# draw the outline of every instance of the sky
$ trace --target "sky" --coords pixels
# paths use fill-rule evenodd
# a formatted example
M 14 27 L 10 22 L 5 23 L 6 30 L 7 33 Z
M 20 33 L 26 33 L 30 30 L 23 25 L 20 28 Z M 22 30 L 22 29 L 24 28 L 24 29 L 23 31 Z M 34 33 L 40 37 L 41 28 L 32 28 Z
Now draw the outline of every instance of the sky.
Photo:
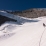
M 33 8 L 46 8 L 46 1 L 40 0 L 0 0 L 0 10 L 21 10 L 19 11 L 28 9 Z

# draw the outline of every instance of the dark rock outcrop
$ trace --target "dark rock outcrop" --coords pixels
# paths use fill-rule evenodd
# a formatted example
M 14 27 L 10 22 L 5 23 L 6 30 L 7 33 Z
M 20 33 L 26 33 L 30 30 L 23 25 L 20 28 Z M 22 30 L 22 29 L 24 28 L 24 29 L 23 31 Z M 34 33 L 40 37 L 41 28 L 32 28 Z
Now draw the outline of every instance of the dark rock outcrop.
M 12 21 L 16 22 L 18 21 L 13 19 L 0 15 L 0 26 L 7 21 Z

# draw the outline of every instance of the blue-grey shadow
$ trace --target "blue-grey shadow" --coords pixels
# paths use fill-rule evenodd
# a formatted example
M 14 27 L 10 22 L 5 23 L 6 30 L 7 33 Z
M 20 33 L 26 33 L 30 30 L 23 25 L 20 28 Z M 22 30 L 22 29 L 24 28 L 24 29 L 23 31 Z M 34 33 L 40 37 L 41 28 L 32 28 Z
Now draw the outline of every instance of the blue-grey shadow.
M 30 19 L 32 20 L 26 19 L 21 18 L 21 21 L 18 22 L 18 24 L 22 24 L 30 22 L 29 23 L 35 22 L 39 22 L 41 20 Z

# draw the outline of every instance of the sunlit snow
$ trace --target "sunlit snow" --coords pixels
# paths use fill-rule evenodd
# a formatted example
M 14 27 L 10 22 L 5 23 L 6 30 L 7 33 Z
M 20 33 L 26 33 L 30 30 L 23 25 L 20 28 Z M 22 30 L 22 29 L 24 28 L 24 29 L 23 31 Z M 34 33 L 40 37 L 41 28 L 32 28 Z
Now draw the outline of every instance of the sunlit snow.
M 46 17 L 41 17 L 32 19 L 30 18 L 26 18 L 22 17 L 22 18 L 17 16 L 17 18 L 14 18 L 18 20 L 19 21 L 17 22 L 7 22 L 1 25 L 3 26 L 0 26 L 0 46 L 41 46 L 46 46 L 46 31 L 46 27 L 43 27 L 43 23 L 45 23 L 46 25 Z M 2 14 L 6 13 L 7 17 L 8 15 L 8 13 L 5 12 L 1 12 L 0 10 L 0 14 L 4 15 Z M 43 32 L 45 29 L 45 32 L 43 33 Z M 41 39 L 41 43 L 40 41 L 40 37 Z M 13 17 L 9 14 L 11 16 L 11 18 Z M 2 28 L 6 27 L 5 28 L 5 29 Z M 40 45 L 38 44 L 40 43 L 41 44 Z M 24 24 L 19 24 L 22 23 Z M 43 34 L 43 35 L 41 34 L 44 33 Z M 41 36 L 42 35 L 42 39 Z M 18 19 L 18 18 L 19 18 L 20 19 Z M 22 22 L 22 20 L 23 20 L 23 21 Z M 2 31 L 2 29 L 3 29 L 3 30 Z

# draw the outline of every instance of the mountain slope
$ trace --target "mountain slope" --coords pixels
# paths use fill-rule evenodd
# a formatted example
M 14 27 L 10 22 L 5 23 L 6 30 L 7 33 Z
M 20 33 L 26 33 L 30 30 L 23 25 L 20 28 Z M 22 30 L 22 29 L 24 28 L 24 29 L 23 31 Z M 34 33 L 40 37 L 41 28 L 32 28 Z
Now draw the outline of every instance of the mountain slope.
M 0 26 L 0 46 L 46 46 L 46 27 L 43 26 L 43 23 L 45 23 L 46 24 L 46 17 L 39 17 L 39 18 L 34 18 L 34 19 L 31 19 L 31 18 L 25 18 L 26 17 L 14 16 L 14 15 L 6 12 L 2 12 L 1 10 L 0 13 L 2 16 L 6 16 L 6 17 L 12 18 L 12 19 L 18 20 L 18 22 L 15 23 L 14 22 L 6 22 L 2 26 Z M 19 25 L 17 23 L 23 23 L 22 25 L 19 24 Z M 40 41 L 40 38 L 41 38 L 41 41 Z M 45 31 L 44 33 L 43 31 Z M 42 33 L 44 34 L 42 35 Z M 43 37 L 41 38 L 41 36 Z M 39 45 L 40 42 L 40 45 Z M 5 28 L 4 28 L 5 27 Z M 4 29 L 3 29 L 4 28 Z M 3 29 L 3 30 L 2 29 Z
M 39 44 L 40 38 L 45 28 L 45 31 L 46 32 L 46 28 L 43 27 L 42 23 L 43 25 L 43 22 L 46 23 L 46 18 L 45 17 L 41 18 L 43 17 L 39 18 L 36 18 L 42 21 L 36 22 L 29 23 L 31 22 L 28 23 L 28 22 L 24 24 L 19 26 L 18 24 L 19 27 L 16 26 L 12 31 L 13 32 L 5 33 L 3 34 L 5 35 L 1 34 L 4 36 L 0 36 L 0 40 L 1 38 L 0 42 L 0 46 L 39 46 Z M 42 42 L 41 40 L 40 46 L 44 46 L 45 45 L 46 46 L 46 41 L 45 43 L 46 39 L 46 36 L 45 38 L 46 33 L 45 33 L 44 34 L 42 38 Z M 8 27 L 7 32 L 9 29 Z M 13 25 L 12 24 L 12 26 L 13 26 Z M 17 28 L 16 29 L 16 27 L 17 27 Z M 36 27 L 37 27 L 37 28 L 36 29 Z
M 32 8 L 27 10 L 21 11 L 16 11 L 8 12 L 7 10 L 7 12 L 12 14 L 21 16 L 29 18 L 36 18 L 44 16 L 46 16 L 46 8 Z
M 17 21 L 18 24 L 22 24 L 26 22 L 36 22 L 40 20 L 32 20 L 28 18 L 23 17 L 16 15 L 11 14 L 4 11 L 0 11 L 0 15 L 10 18 L 14 20 L 18 20 Z

